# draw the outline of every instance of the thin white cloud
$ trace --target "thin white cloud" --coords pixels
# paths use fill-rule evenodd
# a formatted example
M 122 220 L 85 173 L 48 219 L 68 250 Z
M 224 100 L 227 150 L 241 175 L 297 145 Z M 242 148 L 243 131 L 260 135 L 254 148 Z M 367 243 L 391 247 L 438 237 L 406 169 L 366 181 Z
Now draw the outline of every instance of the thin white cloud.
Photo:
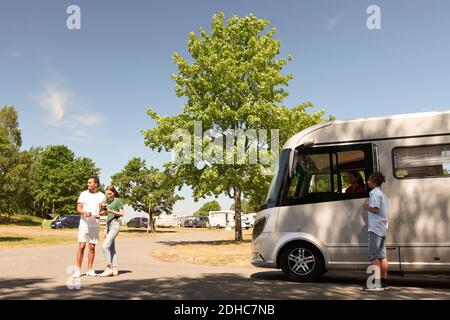
M 83 124 L 89 126 L 95 126 L 101 124 L 103 121 L 103 117 L 100 116 L 100 115 L 92 113 L 88 114 L 86 114 L 82 116 L 80 115 L 74 115 L 70 117 L 73 122 Z
M 37 101 L 42 108 L 48 112 L 47 118 L 44 120 L 47 124 L 59 127 L 61 123 L 68 108 L 69 99 L 71 95 L 69 91 L 64 89 L 57 89 L 54 85 L 50 84 L 46 84 L 43 93 L 36 97 Z
M 76 98 L 74 94 L 70 90 L 65 88 L 60 85 L 56 85 L 48 81 L 45 85 L 42 93 L 35 97 L 35 99 L 41 108 L 47 112 L 43 120 L 46 124 L 69 131 L 70 135 L 76 140 L 87 138 L 90 128 L 100 125 L 104 120 L 101 115 L 94 113 L 84 113 L 82 108 L 77 104 L 77 114 L 72 106 Z

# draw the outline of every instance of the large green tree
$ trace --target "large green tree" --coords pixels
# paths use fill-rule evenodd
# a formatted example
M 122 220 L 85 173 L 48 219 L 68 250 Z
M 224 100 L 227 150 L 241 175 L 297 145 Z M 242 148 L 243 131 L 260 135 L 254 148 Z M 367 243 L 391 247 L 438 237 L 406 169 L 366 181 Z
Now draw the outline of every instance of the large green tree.
M 14 213 L 29 213 L 32 209 L 32 198 L 30 194 L 30 186 L 29 182 L 33 156 L 33 151 L 21 151 L 20 149 L 22 142 L 21 131 L 19 127 L 18 114 L 15 108 L 11 106 L 5 106 L 0 109 L 0 213 L 6 213 L 10 215 Z
M 164 212 L 170 214 L 176 201 L 184 199 L 180 196 L 175 194 L 174 190 L 175 188 L 174 181 L 170 176 L 169 171 L 162 171 L 154 167 L 147 167 L 145 160 L 135 157 L 127 163 L 121 172 L 117 173 L 111 177 L 112 184 L 118 187 L 121 198 L 136 211 L 146 212 L 149 216 L 149 221 L 147 231 L 155 232 L 154 216 Z
M 42 151 L 38 155 L 33 168 L 32 181 L 32 192 L 35 209 L 38 213 L 43 214 L 54 212 L 60 214 L 65 214 L 74 212 L 76 207 L 76 202 L 81 191 L 85 190 L 88 177 L 92 175 L 98 175 L 100 171 L 91 159 L 76 157 L 74 153 L 67 146 L 61 145 L 47 147 Z
M 10 144 L 19 148 L 21 147 L 22 143 L 21 131 L 19 127 L 19 117 L 17 112 L 14 106 L 3 106 L 0 110 L 0 136 L 6 137 Z
M 199 216 L 208 216 L 210 211 L 219 211 L 221 210 L 221 206 L 220 205 L 216 200 L 213 200 L 206 203 L 197 211 L 196 211 L 194 215 Z
M 277 155 L 279 147 L 293 133 L 322 121 L 323 110 L 309 115 L 305 110 L 312 105 L 306 102 L 289 109 L 281 106 L 288 94 L 285 88 L 292 76 L 282 73 L 282 67 L 292 58 L 277 58 L 280 51 L 280 41 L 274 38 L 276 29 L 266 30 L 270 22 L 251 15 L 241 18 L 233 16 L 226 23 L 222 12 L 213 17 L 210 33 L 201 28 L 198 34 L 190 33 L 187 43 L 190 57 L 187 59 L 176 53 L 172 56 L 179 72 L 173 76 L 176 86 L 176 96 L 187 98 L 182 113 L 178 115 L 163 117 L 150 108 L 147 114 L 157 122 L 153 129 L 144 131 L 146 145 L 153 149 L 171 151 L 178 142 L 174 137 L 173 132 L 181 127 L 193 135 L 199 126 L 201 130 L 214 129 L 213 138 L 202 140 L 202 151 L 210 147 L 210 142 L 215 141 L 211 154 L 222 159 L 222 163 L 209 161 L 203 157 L 200 162 L 195 137 L 191 143 L 191 161 L 174 162 L 170 164 L 179 184 L 191 186 L 195 200 L 205 196 L 218 195 L 224 193 L 235 200 L 235 240 L 242 241 L 241 218 L 241 200 L 244 196 L 253 198 L 255 202 L 261 201 L 266 193 L 270 176 L 266 174 L 267 162 L 261 161 L 255 164 L 249 162 L 250 152 L 243 157 L 239 152 L 238 142 L 228 149 L 226 154 L 220 152 L 220 141 L 232 141 L 238 132 L 252 130 L 266 130 L 279 129 L 279 137 L 271 134 L 261 141 L 244 135 L 243 144 L 246 152 L 256 145 L 260 156 L 271 147 L 276 151 L 271 156 Z M 201 121 L 200 125 L 196 125 L 194 121 Z

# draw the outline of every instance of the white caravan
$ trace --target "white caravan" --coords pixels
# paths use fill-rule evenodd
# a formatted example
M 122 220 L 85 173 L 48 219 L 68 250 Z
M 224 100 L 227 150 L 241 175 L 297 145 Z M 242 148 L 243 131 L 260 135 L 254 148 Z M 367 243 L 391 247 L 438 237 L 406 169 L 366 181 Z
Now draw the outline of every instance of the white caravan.
M 223 228 L 228 227 L 233 228 L 235 225 L 234 215 L 234 211 L 210 211 L 208 217 L 209 215 L 209 222 L 211 227 L 214 228 Z

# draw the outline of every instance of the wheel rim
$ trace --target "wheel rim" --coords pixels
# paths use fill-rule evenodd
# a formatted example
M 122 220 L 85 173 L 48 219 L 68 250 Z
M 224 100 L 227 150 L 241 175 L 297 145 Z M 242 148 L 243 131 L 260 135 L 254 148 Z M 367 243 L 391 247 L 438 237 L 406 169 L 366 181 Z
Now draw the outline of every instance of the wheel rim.
M 290 253 L 288 257 L 288 264 L 291 271 L 296 274 L 303 276 L 308 274 L 314 269 L 316 260 L 314 256 L 308 249 L 304 248 L 294 248 Z

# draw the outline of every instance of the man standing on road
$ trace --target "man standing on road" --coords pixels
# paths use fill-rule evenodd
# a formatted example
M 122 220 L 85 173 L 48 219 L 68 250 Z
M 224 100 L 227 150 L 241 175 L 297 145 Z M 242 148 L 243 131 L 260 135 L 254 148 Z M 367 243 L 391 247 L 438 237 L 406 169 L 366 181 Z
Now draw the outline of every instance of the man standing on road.
M 81 216 L 79 227 L 78 236 L 79 247 L 77 253 L 77 270 L 73 275 L 74 279 L 81 276 L 81 267 L 86 243 L 88 243 L 88 270 L 85 275 L 95 277 L 96 273 L 93 269 L 93 264 L 95 256 L 95 246 L 98 242 L 99 236 L 99 229 L 100 211 L 103 204 L 106 204 L 106 198 L 104 194 L 98 190 L 99 188 L 99 178 L 95 176 L 90 176 L 87 183 L 88 190 L 84 191 L 81 193 L 77 202 L 77 211 Z

